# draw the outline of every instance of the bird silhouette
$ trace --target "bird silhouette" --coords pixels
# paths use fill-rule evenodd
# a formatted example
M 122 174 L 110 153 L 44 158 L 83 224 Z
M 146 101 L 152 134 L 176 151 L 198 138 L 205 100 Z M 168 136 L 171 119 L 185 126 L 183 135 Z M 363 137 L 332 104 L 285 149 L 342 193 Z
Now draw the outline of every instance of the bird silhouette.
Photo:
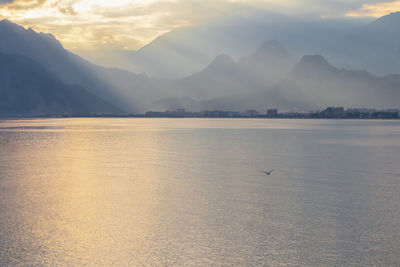
M 274 170 L 273 169 L 269 171 L 264 171 L 267 176 L 270 176 Z

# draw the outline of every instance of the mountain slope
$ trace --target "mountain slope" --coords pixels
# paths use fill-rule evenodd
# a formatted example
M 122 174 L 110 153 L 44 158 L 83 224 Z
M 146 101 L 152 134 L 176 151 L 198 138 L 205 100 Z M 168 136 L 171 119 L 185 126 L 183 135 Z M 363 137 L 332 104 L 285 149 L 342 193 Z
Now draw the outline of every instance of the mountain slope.
M 294 64 L 292 57 L 287 51 L 283 44 L 277 41 L 270 41 L 262 44 L 250 57 L 242 58 L 239 62 L 235 62 L 229 55 L 219 55 L 203 70 L 179 81 L 176 85 L 180 88 L 179 96 L 189 97 L 198 100 L 204 100 L 232 95 L 259 92 L 265 90 L 265 88 L 274 86 L 278 82 L 287 76 Z
M 47 70 L 39 64 L 29 58 L 18 55 L 7 55 L 0 52 L 0 116 L 27 116 L 50 115 L 88 115 L 97 113 L 118 114 L 120 111 L 107 102 L 88 92 L 80 86 L 65 84 L 55 75 Z
M 113 66 L 125 67 L 136 72 L 147 72 L 150 76 L 165 77 L 179 79 L 200 71 L 219 54 L 229 54 L 236 60 L 266 40 L 278 40 L 284 43 L 297 56 L 308 54 L 321 54 L 336 66 L 351 69 L 363 69 L 375 75 L 386 75 L 400 72 L 400 12 L 390 14 L 373 21 L 369 19 L 343 19 L 339 20 L 319 19 L 294 19 L 280 15 L 260 12 L 260 14 L 250 14 L 249 16 L 240 18 L 232 17 L 206 25 L 176 29 L 157 38 L 149 44 L 137 51 L 121 51 L 115 52 L 120 59 L 113 62 Z M 105 54 L 102 62 L 109 62 L 114 61 Z
M 242 72 L 256 81 L 265 85 L 273 85 L 286 77 L 290 72 L 295 63 L 296 63 L 293 55 L 288 52 L 286 47 L 281 42 L 274 40 L 263 43 L 253 54 L 248 57 L 243 58 L 237 63 Z
M 184 78 L 181 93 L 178 98 L 169 98 L 156 102 L 152 107 L 159 109 L 163 108 L 170 109 L 181 107 L 196 111 L 206 109 L 236 110 L 276 108 L 283 109 L 295 109 L 304 111 L 324 108 L 328 106 L 364 107 L 379 108 L 400 108 L 400 75 L 395 75 L 380 77 L 375 76 L 365 71 L 359 71 L 339 69 L 330 64 L 325 58 L 319 55 L 305 56 L 294 66 L 290 72 L 282 75 L 283 79 L 275 84 L 262 79 L 257 84 L 254 72 L 246 73 L 239 63 L 235 63 L 230 57 L 224 56 L 217 57 L 211 65 L 201 72 L 190 76 L 189 82 Z M 260 74 L 265 73 L 266 78 L 271 73 L 278 72 L 281 68 L 276 63 L 276 71 L 272 69 L 273 64 L 263 72 L 259 70 Z M 249 64 L 247 70 L 253 70 Z M 199 95 L 201 93 L 208 95 Z
M 203 70 L 179 81 L 178 84 L 178 88 L 180 88 L 180 94 L 184 95 L 184 96 L 193 98 L 197 100 L 207 99 L 229 94 L 236 93 L 244 89 L 240 80 L 241 73 L 234 60 L 229 55 L 219 55 Z
M 200 71 L 219 54 L 227 54 L 236 60 L 252 51 L 266 40 L 278 40 L 286 44 L 289 49 L 297 56 L 318 53 L 328 57 L 330 61 L 334 60 L 343 50 L 348 49 L 347 45 L 353 45 L 346 41 L 346 46 L 341 45 L 351 36 L 351 29 L 357 29 L 365 25 L 366 21 L 360 20 L 301 19 L 259 10 L 250 11 L 247 15 L 235 16 L 229 15 L 207 24 L 175 29 L 160 36 L 147 45 L 137 51 L 115 51 L 109 55 L 102 53 L 100 61 L 98 55 L 87 55 L 87 58 L 91 58 L 94 62 L 106 64 L 108 66 L 120 67 L 135 72 L 144 72 L 151 76 L 180 79 Z M 336 62 L 340 67 L 347 62 L 345 57 L 341 57 L 341 61 Z M 119 57 L 117 61 L 115 56 Z
M 145 77 L 117 69 L 108 69 L 89 63 L 78 56 L 63 48 L 61 44 L 51 35 L 41 33 L 37 33 L 31 29 L 26 29 L 7 20 L 2 20 L 0 24 L 0 52 L 8 54 L 20 54 L 31 58 L 43 65 L 47 69 L 51 70 L 65 83 L 79 84 L 92 93 L 110 102 L 116 106 L 127 112 L 136 112 L 140 111 L 140 106 L 149 99 L 153 100 L 159 92 L 159 91 L 152 81 Z M 139 97 L 136 96 L 140 93 Z
M 137 51 L 120 51 L 114 52 L 121 58 L 120 63 L 114 61 L 112 65 L 118 67 L 123 66 L 134 72 L 144 72 L 151 76 L 175 79 L 180 79 L 200 71 L 216 57 L 221 54 L 227 54 L 233 56 L 235 59 L 251 51 L 265 40 L 274 39 L 278 36 L 276 33 L 287 25 L 294 22 L 290 17 L 265 11 L 261 12 L 256 9 L 251 11 L 251 15 L 247 16 L 229 16 L 213 22 L 196 26 L 178 28 L 162 35 L 157 38 Z M 98 62 L 113 61 L 109 56 L 103 56 L 101 61 L 93 61 Z M 96 60 L 96 56 L 87 56 L 93 60 Z
M 145 112 L 151 104 L 157 102 L 165 106 L 172 102 L 177 107 L 180 101 L 184 101 L 186 105 L 195 105 L 199 107 L 218 107 L 218 103 L 227 107 L 259 107 L 265 103 L 276 108 L 299 107 L 312 109 L 332 105 L 383 107 L 398 107 L 399 80 L 397 76 L 378 77 L 362 71 L 350 71 L 333 67 L 321 56 L 304 57 L 291 73 L 295 61 L 292 56 L 281 43 L 274 41 L 264 43 L 251 55 L 238 61 L 227 55 L 219 55 L 204 69 L 181 80 L 173 80 L 151 78 L 144 74 L 138 75 L 117 69 L 107 69 L 89 63 L 68 51 L 51 35 L 40 34 L 7 21 L 1 21 L 0 26 L 0 36 L 5 37 L 0 39 L 0 50 L 8 54 L 16 53 L 30 57 L 42 64 L 46 69 L 50 69 L 65 83 L 78 84 L 94 94 L 129 112 Z M 176 62 L 172 58 L 169 64 L 173 67 Z M 237 25 L 242 31 L 249 28 Z M 266 36 L 257 36 L 261 39 Z
M 364 41 L 367 41 L 373 44 L 386 46 L 386 48 L 400 50 L 400 27 L 399 29 L 400 21 L 400 12 L 395 12 L 377 19 L 363 27 L 358 30 L 358 35 L 364 39 Z
M 342 69 L 338 69 L 331 65 L 326 59 L 319 55 L 312 56 L 304 56 L 298 64 L 294 67 L 292 72 L 288 79 L 280 83 L 278 86 L 282 93 L 305 102 L 321 107 L 336 105 L 352 107 L 357 106 L 365 106 L 373 108 L 378 108 L 399 107 L 400 93 L 400 80 L 396 79 L 395 76 L 377 77 L 365 71 L 358 71 Z

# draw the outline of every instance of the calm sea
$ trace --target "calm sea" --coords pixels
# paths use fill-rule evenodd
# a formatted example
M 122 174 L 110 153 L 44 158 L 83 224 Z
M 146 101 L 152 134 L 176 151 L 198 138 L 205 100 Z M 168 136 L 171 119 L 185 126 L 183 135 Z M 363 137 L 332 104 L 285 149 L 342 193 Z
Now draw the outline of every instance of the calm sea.
M 400 265 L 400 121 L 204 119 L 32 119 L 32 120 L 0 120 L 0 265 L 137 266 L 331 266 L 335 265 L 378 266 Z M 263 174 L 266 169 L 276 170 L 269 176 Z

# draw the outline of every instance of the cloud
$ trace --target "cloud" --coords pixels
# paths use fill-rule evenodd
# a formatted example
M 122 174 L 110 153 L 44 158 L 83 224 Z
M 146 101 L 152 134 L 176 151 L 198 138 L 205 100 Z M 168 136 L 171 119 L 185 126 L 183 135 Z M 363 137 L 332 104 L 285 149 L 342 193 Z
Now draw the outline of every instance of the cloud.
M 332 17 L 342 17 L 356 14 L 360 16 L 375 15 L 395 9 L 397 1 L 391 2 L 384 0 L 238 0 L 103 0 L 0 0 L 0 16 L 36 30 L 54 34 L 68 48 L 73 49 L 116 48 L 120 49 L 125 48 L 136 49 L 146 44 L 161 34 L 178 27 L 209 22 L 215 19 L 229 15 L 236 15 L 245 16 L 255 10 L 266 10 L 301 16 Z
M 345 15 L 352 17 L 362 17 L 367 16 L 376 17 L 380 17 L 396 11 L 400 11 L 400 0 L 395 0 L 397 1 L 385 1 L 381 3 L 377 3 L 363 4 L 363 6 L 357 10 L 348 13 Z
M 23 10 L 35 8 L 43 5 L 47 0 L 5 0 L 6 6 L 6 8 L 11 9 L 18 9 Z
M 161 34 L 178 27 L 191 25 L 208 21 L 224 14 L 239 11 L 242 4 L 235 4 L 220 0 L 209 1 L 191 0 L 157 0 L 137 1 L 116 0 L 112 1 L 66 0 L 16 0 L 12 3 L 7 4 L 4 8 L 0 8 L 0 15 L 15 22 L 34 29 L 38 31 L 49 32 L 55 35 L 67 48 L 76 49 L 86 49 L 101 48 L 120 49 L 124 48 L 137 49 Z
M 0 5 L 8 4 L 9 3 L 13 2 L 13 0 L 0 0 Z

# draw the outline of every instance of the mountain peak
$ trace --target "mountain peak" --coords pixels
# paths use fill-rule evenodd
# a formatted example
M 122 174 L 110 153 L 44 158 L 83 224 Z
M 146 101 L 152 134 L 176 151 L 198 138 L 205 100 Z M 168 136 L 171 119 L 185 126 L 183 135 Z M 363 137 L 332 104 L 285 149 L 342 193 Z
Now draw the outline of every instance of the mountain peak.
M 4 19 L 0 21 L 0 27 L 8 27 L 19 28 L 23 28 L 23 27 L 7 19 Z
M 306 55 L 305 57 L 304 55 L 299 64 L 317 65 L 318 66 L 325 65 L 329 65 L 328 61 L 322 56 L 320 55 Z
M 0 24 L 12 23 L 7 19 L 2 19 L 0 22 Z
M 388 21 L 388 20 L 392 21 L 396 20 L 394 21 L 400 21 L 400 12 L 394 12 L 392 13 L 391 13 L 387 15 L 381 17 L 376 20 L 377 21 L 382 21 L 384 20 Z
M 282 43 L 278 41 L 273 40 L 269 41 L 263 43 L 250 57 L 243 61 L 249 60 L 257 64 L 267 65 L 272 63 L 276 64 L 279 62 L 283 63 L 283 65 L 290 65 L 294 64 L 292 61 L 292 57 L 285 47 Z
M 43 45 L 42 40 L 48 45 L 50 45 L 56 48 L 63 48 L 62 44 L 51 34 L 38 32 L 31 28 L 26 28 L 7 19 L 0 20 L 0 35 L 7 37 L 0 41 L 0 51 L 11 53 L 15 53 L 22 54 L 17 48 L 21 48 L 25 50 L 32 45 L 33 46 L 39 47 Z
M 305 55 L 300 61 L 294 68 L 293 70 L 293 74 L 302 76 L 307 75 L 309 75 L 313 73 L 331 73 L 337 71 L 337 69 L 330 64 L 323 56 L 319 55 Z
M 381 34 L 386 32 L 387 30 L 389 34 L 398 33 L 399 29 L 398 25 L 400 24 L 400 12 L 394 12 L 396 13 L 391 13 L 382 17 L 381 17 L 376 20 L 365 26 L 366 30 L 378 31 L 377 33 Z
M 27 33 L 32 36 L 33 35 L 37 33 L 33 30 L 34 29 L 28 28 L 28 29 L 23 26 L 13 22 L 7 19 L 4 19 L 0 21 L 0 35 L 8 36 L 9 37 L 16 34 L 21 36 L 22 35 L 26 35 Z
M 230 66 L 235 64 L 235 61 L 229 55 L 223 54 L 222 55 L 218 55 L 211 63 L 209 66 L 210 67 L 219 68 L 223 68 L 227 66 Z

